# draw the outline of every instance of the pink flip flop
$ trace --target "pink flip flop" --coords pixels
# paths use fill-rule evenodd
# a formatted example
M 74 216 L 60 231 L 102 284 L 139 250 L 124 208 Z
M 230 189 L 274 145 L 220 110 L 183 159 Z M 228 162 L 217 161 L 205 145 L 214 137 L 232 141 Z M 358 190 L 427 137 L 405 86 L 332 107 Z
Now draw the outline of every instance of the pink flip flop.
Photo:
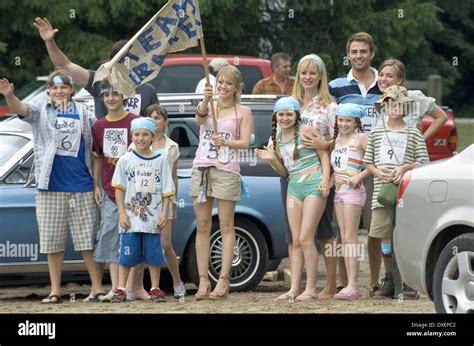
M 338 293 L 334 295 L 334 298 L 344 300 L 354 300 L 362 298 L 362 294 L 359 291 L 351 289 L 345 288 Z

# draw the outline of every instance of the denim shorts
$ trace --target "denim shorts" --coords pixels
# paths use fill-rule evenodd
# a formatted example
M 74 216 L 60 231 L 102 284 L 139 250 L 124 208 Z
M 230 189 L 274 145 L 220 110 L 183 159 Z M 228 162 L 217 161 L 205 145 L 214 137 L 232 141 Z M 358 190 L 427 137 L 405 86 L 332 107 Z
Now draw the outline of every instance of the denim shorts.
M 119 231 L 118 227 L 119 221 L 118 210 L 116 205 L 104 192 L 102 200 L 101 217 L 100 226 L 96 236 L 96 241 L 94 253 L 94 261 L 97 263 L 118 263 Z
M 141 263 L 151 266 L 161 266 L 166 264 L 163 249 L 161 243 L 161 235 L 156 233 L 127 232 L 120 234 L 119 256 L 118 261 L 121 266 L 128 267 L 133 267 Z

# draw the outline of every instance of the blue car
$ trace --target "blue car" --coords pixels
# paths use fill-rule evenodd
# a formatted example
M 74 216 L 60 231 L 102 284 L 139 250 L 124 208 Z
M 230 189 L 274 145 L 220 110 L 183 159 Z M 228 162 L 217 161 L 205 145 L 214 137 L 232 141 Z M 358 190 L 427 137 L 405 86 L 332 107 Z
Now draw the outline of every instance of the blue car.
M 47 255 L 39 253 L 39 238 L 35 212 L 35 203 L 34 158 L 32 136 L 30 125 L 15 117 L 11 117 L 0 122 L 0 282 L 7 283 L 14 277 L 30 277 L 35 274 L 47 274 Z M 236 206 L 235 223 L 236 239 L 231 274 L 231 291 L 247 291 L 258 285 L 267 270 L 275 269 L 282 258 L 287 257 L 287 248 L 285 240 L 285 222 L 280 195 L 279 179 L 267 163 L 257 160 L 253 149 L 241 157 L 241 172 L 244 180 L 249 186 L 250 196 L 243 196 Z M 161 103 L 167 108 L 170 116 L 170 128 L 171 138 L 179 143 L 181 154 L 178 173 L 179 183 L 177 218 L 173 225 L 173 246 L 180 260 L 183 276 L 198 285 L 199 281 L 195 251 L 196 222 L 191 199 L 188 195 L 192 162 L 198 143 L 198 129 L 194 120 L 194 110 L 199 99 L 194 96 L 160 98 Z M 252 148 L 261 147 L 266 143 L 270 135 L 272 110 L 275 100 L 259 100 L 252 98 L 241 102 L 252 108 L 255 120 L 255 139 L 252 144 Z M 222 240 L 220 235 L 217 214 L 217 204 L 213 209 L 213 224 L 211 236 L 209 275 L 213 285 L 217 282 L 222 260 L 221 255 Z M 73 250 L 72 243 L 69 238 L 65 254 L 64 269 L 64 277 L 71 273 L 86 272 L 80 253 Z M 89 106 L 93 104 L 90 96 L 76 100 Z

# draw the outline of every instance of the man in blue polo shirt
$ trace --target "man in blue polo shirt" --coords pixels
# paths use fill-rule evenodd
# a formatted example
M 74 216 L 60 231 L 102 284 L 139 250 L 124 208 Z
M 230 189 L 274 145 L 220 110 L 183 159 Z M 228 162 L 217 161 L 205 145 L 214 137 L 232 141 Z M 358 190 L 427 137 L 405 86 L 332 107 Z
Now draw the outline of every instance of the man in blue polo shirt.
M 377 70 L 371 66 L 371 62 L 375 56 L 375 47 L 373 39 L 370 34 L 364 32 L 360 32 L 352 35 L 348 40 L 346 46 L 347 57 L 351 63 L 351 69 L 347 75 L 333 80 L 329 84 L 329 89 L 330 93 L 338 103 L 355 103 L 363 106 L 366 110 L 367 115 L 361 120 L 364 132 L 369 135 L 371 130 L 376 124 L 377 118 L 374 104 L 382 94 L 377 84 L 378 74 Z M 383 294 L 383 296 L 393 296 L 393 284 L 390 273 L 387 273 L 379 288 L 378 281 L 382 256 L 381 251 L 381 243 L 380 239 L 368 236 L 367 246 L 371 278 L 369 294 L 370 296 Z M 367 194 L 367 203 L 363 210 L 363 218 L 364 228 L 369 229 L 371 220 L 370 202 L 372 198 L 373 188 L 373 178 L 369 177 L 364 180 L 364 184 Z M 347 282 L 347 274 L 345 270 L 345 266 L 340 261 L 339 268 L 341 280 L 344 287 Z M 389 262 L 392 258 L 384 257 L 384 262 Z M 389 263 L 385 263 L 385 268 L 390 268 Z

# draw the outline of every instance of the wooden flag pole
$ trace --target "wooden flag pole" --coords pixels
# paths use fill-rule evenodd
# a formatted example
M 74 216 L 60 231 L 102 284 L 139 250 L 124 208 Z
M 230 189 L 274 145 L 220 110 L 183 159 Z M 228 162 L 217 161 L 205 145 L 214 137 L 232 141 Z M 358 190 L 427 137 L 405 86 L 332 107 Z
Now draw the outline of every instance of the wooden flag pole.
M 209 71 L 207 58 L 205 46 L 204 42 L 204 38 L 203 36 L 199 39 L 200 43 L 201 51 L 203 59 L 203 64 L 205 72 L 206 82 L 210 85 Z M 218 133 L 216 116 L 214 106 L 213 98 L 211 98 L 210 105 L 211 113 L 213 124 L 214 134 L 217 135 Z

